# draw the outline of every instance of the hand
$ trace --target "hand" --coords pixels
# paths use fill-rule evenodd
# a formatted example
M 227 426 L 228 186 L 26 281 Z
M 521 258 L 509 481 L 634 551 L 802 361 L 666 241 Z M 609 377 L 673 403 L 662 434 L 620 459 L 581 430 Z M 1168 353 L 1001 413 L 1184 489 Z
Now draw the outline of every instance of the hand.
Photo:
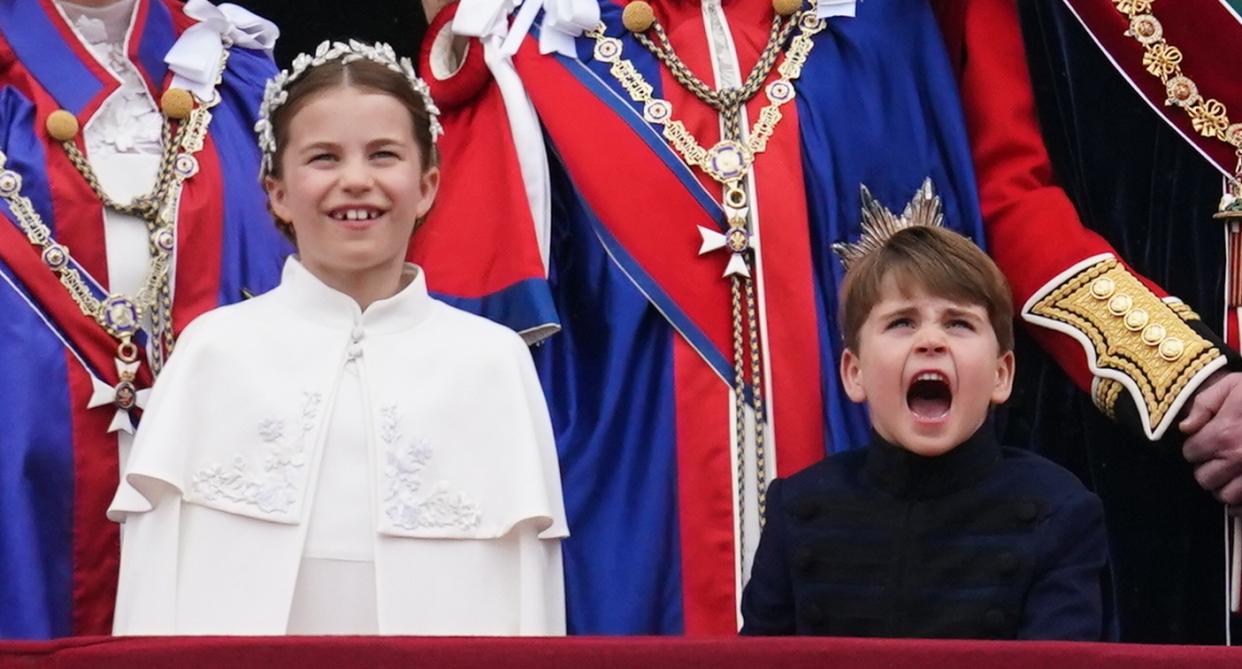
M 427 23 L 430 24 L 438 13 L 445 7 L 456 0 L 422 0 L 422 5 Z
M 1195 395 L 1188 414 L 1179 424 L 1179 429 L 1189 436 L 1183 447 L 1183 454 L 1186 460 L 1195 466 L 1195 481 L 1225 504 L 1242 504 L 1242 373 L 1218 373 L 1208 379 Z

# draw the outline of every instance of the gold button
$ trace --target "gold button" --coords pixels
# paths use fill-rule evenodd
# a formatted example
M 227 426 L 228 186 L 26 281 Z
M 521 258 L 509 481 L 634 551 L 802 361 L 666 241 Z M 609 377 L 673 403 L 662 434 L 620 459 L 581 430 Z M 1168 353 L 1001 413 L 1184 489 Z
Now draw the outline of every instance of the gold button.
M 1161 357 L 1166 360 L 1171 362 L 1180 358 L 1183 354 L 1185 350 L 1185 345 L 1181 340 L 1175 337 L 1169 337 L 1162 342 L 1158 350 Z
M 56 140 L 62 142 L 70 141 L 75 137 L 79 129 L 78 121 L 74 115 L 66 110 L 61 109 L 53 112 L 47 117 L 46 124 L 46 128 L 50 136 Z
M 772 3 L 774 9 L 778 15 L 787 17 L 795 13 L 802 7 L 802 0 L 773 0 Z
M 1117 316 L 1121 316 L 1127 313 L 1133 305 L 1133 301 L 1131 297 L 1125 294 L 1117 294 L 1108 303 L 1108 308 L 1111 313 Z
M 1143 331 L 1141 336 L 1144 342 L 1151 346 L 1156 346 L 1162 341 L 1167 333 L 1166 329 L 1161 324 L 1149 324 Z
M 1134 309 L 1126 314 L 1123 322 L 1126 328 L 1132 331 L 1137 332 L 1143 329 L 1147 324 L 1149 320 L 1149 315 L 1144 309 Z
M 1091 286 L 1091 292 L 1094 297 L 1101 300 L 1109 298 L 1115 291 L 1116 286 L 1114 281 L 1107 277 L 1100 277 L 1093 282 Z
M 188 90 L 177 88 L 169 88 L 163 95 L 160 102 L 163 113 L 170 119 L 181 120 L 187 119 L 194 106 L 194 100 L 192 95 Z
M 623 24 L 627 30 L 636 33 L 644 33 L 650 28 L 654 21 L 654 14 L 651 5 L 643 0 L 636 0 L 627 4 L 623 11 Z

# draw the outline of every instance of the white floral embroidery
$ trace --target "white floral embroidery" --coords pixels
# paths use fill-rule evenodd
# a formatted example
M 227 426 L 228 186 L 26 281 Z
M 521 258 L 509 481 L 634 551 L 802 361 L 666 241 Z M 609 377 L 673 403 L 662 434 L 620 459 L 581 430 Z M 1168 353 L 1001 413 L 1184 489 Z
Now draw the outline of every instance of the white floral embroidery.
M 306 435 L 313 430 L 321 404 L 321 394 L 304 392 L 302 408 L 291 437 L 286 440 L 286 420 L 270 418 L 261 420 L 258 426 L 258 434 L 265 446 L 261 455 L 261 467 L 252 466 L 257 458 L 250 458 L 238 453 L 228 465 L 217 463 L 201 469 L 194 474 L 191 486 L 192 491 L 206 500 L 215 501 L 226 500 L 255 507 L 262 512 L 287 514 L 297 502 L 307 458 Z
M 453 492 L 448 482 L 440 481 L 424 494 L 423 472 L 434 454 L 426 440 L 404 440 L 400 431 L 400 419 L 396 406 L 388 406 L 381 409 L 380 437 L 385 447 L 385 487 L 384 504 L 386 514 L 395 525 L 408 530 L 424 528 L 453 527 L 462 530 L 472 529 L 480 523 L 482 515 L 479 505 L 462 492 Z

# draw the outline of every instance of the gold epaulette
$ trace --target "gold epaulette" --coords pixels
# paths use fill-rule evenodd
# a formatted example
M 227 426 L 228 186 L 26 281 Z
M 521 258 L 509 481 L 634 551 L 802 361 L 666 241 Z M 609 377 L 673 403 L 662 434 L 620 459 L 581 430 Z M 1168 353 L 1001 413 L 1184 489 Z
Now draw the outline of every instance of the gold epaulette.
M 1185 304 L 1163 302 L 1112 256 L 1099 256 L 1077 266 L 1051 282 L 1029 300 L 1021 315 L 1029 322 L 1069 334 L 1085 346 L 1094 378 L 1092 399 L 1105 414 L 1116 418 L 1119 409 L 1117 402 L 1126 390 L 1134 401 L 1142 429 L 1150 440 L 1161 437 L 1193 390 L 1209 374 L 1225 364 L 1224 356 L 1214 343 L 1195 331 L 1186 321 L 1198 318 Z

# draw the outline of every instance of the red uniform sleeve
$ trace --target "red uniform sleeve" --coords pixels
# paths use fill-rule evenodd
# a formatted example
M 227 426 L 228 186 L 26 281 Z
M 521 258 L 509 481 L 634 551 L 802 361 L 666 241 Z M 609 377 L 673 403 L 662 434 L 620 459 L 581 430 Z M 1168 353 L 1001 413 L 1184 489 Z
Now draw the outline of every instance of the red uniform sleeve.
M 471 38 L 458 64 L 451 68 L 445 56 L 454 39 L 449 30 L 458 5 L 453 3 L 438 13 L 425 34 L 419 68 L 439 109 L 444 133 L 437 143 L 442 178 L 436 200 L 425 221 L 411 241 L 408 259 L 426 269 L 429 289 L 441 300 L 512 327 L 532 343 L 557 331 L 557 320 L 504 102 L 484 60 L 482 44 Z
M 1161 436 L 1185 401 L 1210 372 L 1224 364 L 1224 355 L 1190 311 L 1166 302 L 1167 292 L 1127 267 L 1108 242 L 1084 226 L 1068 196 L 1057 183 L 1040 131 L 1015 0 L 944 0 L 936 6 L 950 57 L 956 66 L 976 170 L 989 250 L 1010 282 L 1019 314 L 1033 335 L 1081 388 L 1092 393 L 1097 404 L 1109 415 L 1132 417 L 1150 438 Z M 1127 395 L 1133 402 L 1117 401 Z

